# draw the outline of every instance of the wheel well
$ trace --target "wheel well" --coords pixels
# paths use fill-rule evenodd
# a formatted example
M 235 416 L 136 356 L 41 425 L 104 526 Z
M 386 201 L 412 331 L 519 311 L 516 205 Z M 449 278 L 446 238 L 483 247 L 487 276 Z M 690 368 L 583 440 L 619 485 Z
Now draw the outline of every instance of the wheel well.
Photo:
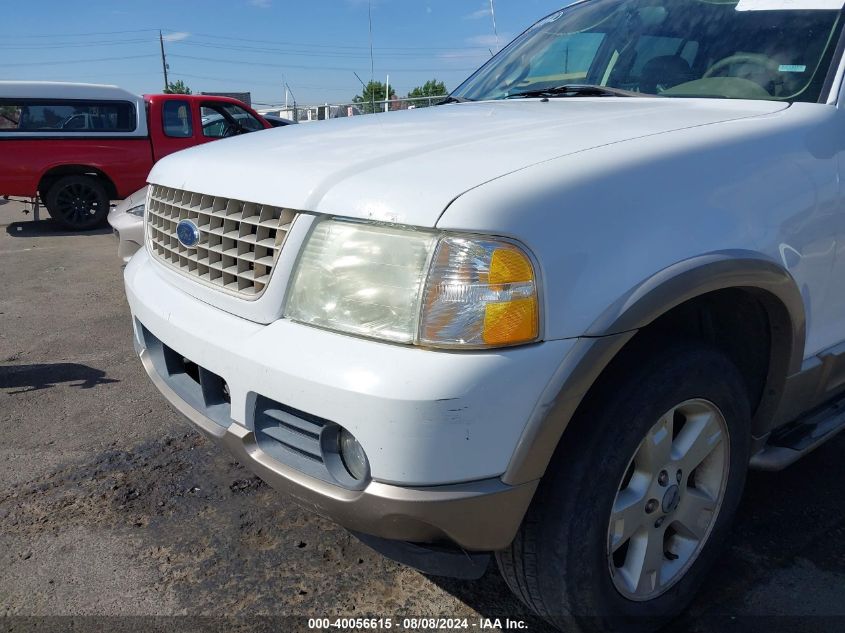
M 88 175 L 96 177 L 102 181 L 105 186 L 110 199 L 118 199 L 116 187 L 113 182 L 103 171 L 93 167 L 84 165 L 63 165 L 49 170 L 41 177 L 38 187 L 38 191 L 42 201 L 46 201 L 49 190 L 56 181 L 65 176 L 72 175 Z
M 526 429 L 502 479 L 506 484 L 522 483 L 542 477 L 553 454 L 567 443 L 567 437 L 590 429 L 590 406 L 601 406 L 604 394 L 613 392 L 617 385 L 639 369 L 643 358 L 674 341 L 702 341 L 723 351 L 735 364 L 743 377 L 753 415 L 751 433 L 755 440 L 766 436 L 778 411 L 788 375 L 800 369 L 804 343 L 805 324 L 800 295 L 786 276 L 759 274 L 755 285 L 739 285 L 714 289 L 691 296 L 656 314 L 649 308 L 638 312 L 649 319 L 629 321 L 627 327 L 578 339 L 562 368 L 565 377 L 557 395 L 532 425 Z M 727 270 L 732 278 L 753 281 L 750 276 Z
M 638 331 L 613 359 L 588 393 L 585 400 L 589 399 L 594 389 L 611 380 L 621 371 L 630 371 L 632 363 L 641 355 L 672 340 L 693 340 L 705 342 L 722 351 L 738 368 L 744 379 L 754 417 L 753 433 L 774 413 L 787 376 L 792 346 L 792 331 L 788 311 L 773 294 L 753 288 L 727 288 L 698 296 L 671 309 Z

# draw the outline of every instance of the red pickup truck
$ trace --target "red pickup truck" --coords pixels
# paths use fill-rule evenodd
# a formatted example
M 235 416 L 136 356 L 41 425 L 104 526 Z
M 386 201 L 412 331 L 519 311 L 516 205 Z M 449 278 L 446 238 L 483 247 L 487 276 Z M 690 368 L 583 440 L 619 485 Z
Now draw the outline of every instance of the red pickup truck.
M 0 196 L 26 197 L 45 204 L 51 216 L 65 227 L 78 230 L 92 228 L 104 222 L 108 213 L 110 200 L 123 198 L 144 186 L 152 164 L 166 155 L 197 144 L 271 127 L 261 116 L 238 100 L 213 96 L 166 94 L 137 96 L 114 86 L 44 82 L 18 82 L 0 81 Z

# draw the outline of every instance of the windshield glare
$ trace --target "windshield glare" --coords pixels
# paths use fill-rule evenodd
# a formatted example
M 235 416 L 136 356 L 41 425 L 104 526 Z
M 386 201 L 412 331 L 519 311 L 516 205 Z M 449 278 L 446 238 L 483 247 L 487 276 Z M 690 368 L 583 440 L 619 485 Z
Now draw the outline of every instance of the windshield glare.
M 461 85 L 452 95 L 471 100 L 513 98 L 521 93 L 554 88 L 569 84 L 589 84 L 666 97 L 735 98 L 815 102 L 819 99 L 841 29 L 840 10 L 785 10 L 778 7 L 795 5 L 781 0 L 587 0 L 539 21 Z M 567 92 L 548 96 L 573 96 Z

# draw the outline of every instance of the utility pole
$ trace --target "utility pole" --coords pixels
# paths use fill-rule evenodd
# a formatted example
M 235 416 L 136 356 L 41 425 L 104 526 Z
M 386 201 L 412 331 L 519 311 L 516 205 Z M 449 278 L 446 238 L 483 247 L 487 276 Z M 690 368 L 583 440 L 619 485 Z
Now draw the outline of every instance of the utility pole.
M 372 24 L 372 0 L 368 0 L 369 37 L 370 58 L 371 64 L 371 74 L 370 81 L 372 82 L 374 79 L 374 66 L 373 47 Z
M 296 100 L 295 96 L 287 83 L 285 81 L 286 96 L 289 92 L 293 100 L 294 116 L 293 121 L 298 123 L 298 112 Z
M 371 76 L 370 78 L 371 86 L 374 81 L 374 65 L 373 46 L 372 23 L 372 0 L 368 0 L 368 10 L 369 32 L 370 62 L 371 60 Z M 375 107 L 374 92 L 371 92 L 371 109 L 374 114 L 375 112 Z
M 167 66 L 162 32 L 159 29 L 161 57 L 164 79 L 164 90 L 165 92 L 169 89 L 168 72 L 168 66 Z
M 386 78 L 386 91 L 384 108 L 384 112 L 388 112 L 389 110 L 390 97 L 389 94 L 389 73 Z

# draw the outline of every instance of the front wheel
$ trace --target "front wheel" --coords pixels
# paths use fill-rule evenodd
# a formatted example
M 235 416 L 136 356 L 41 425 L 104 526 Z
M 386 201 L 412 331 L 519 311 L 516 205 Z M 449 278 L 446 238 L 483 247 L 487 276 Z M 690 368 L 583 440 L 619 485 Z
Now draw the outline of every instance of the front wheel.
M 70 175 L 57 180 L 49 189 L 46 196 L 46 206 L 51 216 L 65 228 L 71 230 L 86 230 L 95 228 L 105 223 L 109 210 L 109 197 L 103 183 L 95 177 L 84 175 Z
M 664 624 L 687 606 L 719 553 L 742 495 L 750 449 L 750 406 L 743 378 L 732 362 L 719 351 L 700 344 L 675 344 L 616 373 L 604 386 L 600 397 L 591 396 L 566 434 L 511 548 L 496 554 L 500 569 L 512 590 L 533 609 L 561 629 L 574 621 L 589 630 L 651 630 Z

